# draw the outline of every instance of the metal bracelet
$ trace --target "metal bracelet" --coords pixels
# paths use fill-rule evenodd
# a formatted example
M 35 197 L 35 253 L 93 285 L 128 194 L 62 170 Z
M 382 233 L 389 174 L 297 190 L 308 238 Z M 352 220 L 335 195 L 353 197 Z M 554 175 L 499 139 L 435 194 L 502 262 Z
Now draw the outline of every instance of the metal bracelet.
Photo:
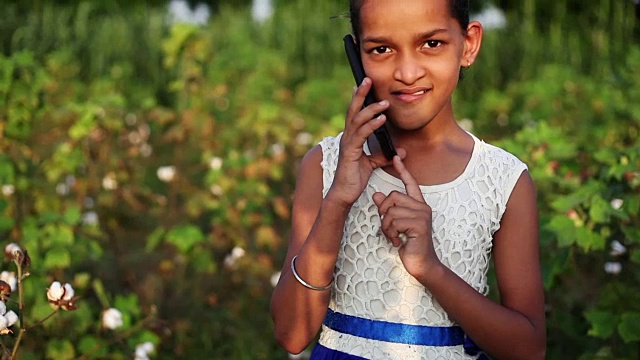
M 298 255 L 296 255 L 292 258 L 291 263 L 291 270 L 294 276 L 298 282 L 307 288 L 317 291 L 323 291 L 328 290 L 332 287 L 333 283 L 333 279 L 327 286 L 321 287 L 314 286 L 309 284 L 300 277 L 297 272 L 295 266 L 295 261 Z

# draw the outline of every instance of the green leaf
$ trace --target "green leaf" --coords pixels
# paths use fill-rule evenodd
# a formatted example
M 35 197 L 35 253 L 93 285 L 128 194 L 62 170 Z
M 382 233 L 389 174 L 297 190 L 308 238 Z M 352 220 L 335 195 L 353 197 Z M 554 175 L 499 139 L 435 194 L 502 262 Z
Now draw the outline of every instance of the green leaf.
M 204 273 L 215 273 L 216 269 L 216 262 L 212 257 L 210 252 L 206 251 L 196 251 L 191 257 L 193 266 L 196 271 Z
M 631 224 L 631 226 L 622 226 L 621 229 L 625 236 L 626 240 L 632 243 L 639 244 L 640 244 L 640 228 L 634 226 L 634 224 Z
M 618 331 L 625 342 L 633 342 L 640 341 L 640 312 L 630 312 L 622 314 L 621 321 L 618 327 Z
M 79 207 L 77 206 L 70 206 L 64 213 L 62 216 L 62 219 L 66 224 L 71 225 L 75 225 L 79 223 L 82 217 L 81 211 Z
M 92 310 L 88 303 L 83 301 L 79 305 L 76 310 L 64 315 L 68 318 L 71 318 L 74 325 L 74 330 L 78 333 L 83 334 L 88 332 L 96 326 L 96 321 L 92 312 Z
M 157 227 L 147 238 L 146 244 L 145 247 L 145 251 L 150 252 L 156 249 L 158 245 L 162 242 L 165 232 L 164 228 L 161 227 Z
M 83 113 L 80 118 L 69 130 L 69 135 L 72 139 L 77 140 L 86 137 L 92 130 L 96 124 L 96 115 L 97 109 L 91 106 L 87 108 L 82 109 Z
M 556 277 L 560 276 L 566 269 L 568 263 L 570 259 L 571 249 L 569 248 L 561 248 L 556 250 L 556 252 L 553 257 L 545 259 L 542 263 L 542 269 L 544 288 L 548 290 L 552 288 L 555 283 Z
M 123 315 L 130 314 L 138 317 L 141 313 L 137 295 L 135 294 L 130 294 L 126 296 L 122 295 L 116 296 L 114 303 L 114 307 L 121 311 Z
M 623 208 L 627 213 L 631 215 L 636 216 L 639 214 L 640 210 L 640 197 L 636 195 L 638 194 L 633 194 L 633 195 L 625 197 L 624 201 Z
M 44 262 L 44 267 L 47 269 L 52 269 L 59 268 L 64 269 L 69 267 L 71 263 L 71 256 L 69 252 L 66 248 L 57 247 L 53 248 L 46 252 Z
M 91 274 L 87 272 L 79 272 L 74 275 L 73 280 L 74 287 L 82 289 L 84 289 L 88 287 L 92 278 L 91 279 Z
M 13 184 L 15 179 L 15 174 L 13 165 L 10 159 L 4 156 L 0 156 L 0 185 Z
M 205 240 L 203 233 L 196 226 L 190 225 L 183 225 L 174 228 L 169 231 L 166 236 L 167 241 L 175 246 L 181 253 L 186 254 L 190 250 L 197 244 Z
M 14 226 L 15 225 L 15 221 L 11 218 L 3 216 L 0 216 L 0 231 L 6 231 L 11 230 Z
M 602 184 L 594 181 L 590 181 L 582 186 L 576 191 L 568 195 L 562 196 L 559 197 L 552 202 L 551 205 L 553 209 L 559 212 L 565 212 L 569 210 L 573 209 L 577 206 L 584 203 L 591 197 L 595 194 L 599 193 L 602 188 Z
M 103 283 L 102 280 L 96 278 L 96 279 L 93 280 L 92 285 L 94 291 L 99 300 L 102 307 L 106 309 L 107 308 L 111 307 L 110 304 L 109 298 L 106 291 Z
M 167 68 L 171 68 L 177 63 L 185 44 L 194 35 L 198 33 L 198 27 L 184 23 L 180 23 L 173 26 L 170 31 L 170 36 L 162 42 L 162 47 L 165 57 L 165 65 Z
M 80 341 L 78 345 L 78 350 L 81 354 L 88 355 L 92 358 L 97 357 L 101 357 L 107 355 L 107 348 L 105 343 L 106 342 L 102 340 L 90 335 L 83 337 Z
M 591 325 L 588 335 L 590 336 L 602 338 L 609 338 L 615 331 L 619 321 L 619 317 L 609 312 L 605 311 L 592 310 L 585 313 L 585 316 Z
M 555 215 L 549 222 L 546 226 L 546 228 L 556 234 L 558 241 L 558 245 L 562 247 L 566 247 L 572 245 L 576 240 L 576 228 L 574 222 L 566 216 L 562 215 Z
M 60 215 L 58 213 L 51 211 L 45 211 L 47 212 L 42 212 L 39 217 L 39 221 L 44 224 L 47 224 L 56 222 L 60 219 Z
M 48 342 L 46 351 L 46 355 L 47 359 L 56 360 L 73 360 L 76 356 L 74 347 L 71 340 L 53 339 Z
M 128 338 L 127 342 L 133 349 L 137 345 L 146 342 L 150 342 L 156 346 L 156 349 L 161 340 L 160 337 L 153 332 L 148 330 L 143 330 L 135 335 Z
M 576 237 L 578 245 L 586 251 L 593 250 L 601 250 L 605 248 L 606 242 L 606 238 L 598 233 L 592 231 L 585 227 L 576 228 Z
M 73 229 L 71 226 L 63 224 L 58 224 L 56 225 L 47 225 L 46 228 L 51 242 L 50 246 L 68 246 L 73 245 L 75 236 Z
M 589 209 L 589 215 L 594 222 L 599 223 L 603 223 L 608 222 L 610 218 L 610 214 L 612 209 L 610 204 L 599 195 L 595 195 L 591 200 L 591 205 Z
M 38 297 L 36 303 L 29 308 L 30 317 L 36 321 L 39 321 L 51 315 L 54 311 L 50 304 L 48 303 L 47 299 L 44 295 L 46 291 L 46 288 L 39 294 L 43 297 Z M 45 321 L 42 326 L 47 329 L 49 329 L 55 325 L 55 321 Z M 60 314 L 56 314 L 54 318 L 61 315 Z

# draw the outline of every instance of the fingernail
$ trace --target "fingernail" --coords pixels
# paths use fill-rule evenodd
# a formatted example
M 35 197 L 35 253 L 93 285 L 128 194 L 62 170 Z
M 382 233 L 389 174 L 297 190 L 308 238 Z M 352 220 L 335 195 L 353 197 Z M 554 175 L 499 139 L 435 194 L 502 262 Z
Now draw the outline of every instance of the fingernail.
M 387 100 L 383 100 L 379 102 L 379 105 L 384 106 L 388 105 L 388 101 Z

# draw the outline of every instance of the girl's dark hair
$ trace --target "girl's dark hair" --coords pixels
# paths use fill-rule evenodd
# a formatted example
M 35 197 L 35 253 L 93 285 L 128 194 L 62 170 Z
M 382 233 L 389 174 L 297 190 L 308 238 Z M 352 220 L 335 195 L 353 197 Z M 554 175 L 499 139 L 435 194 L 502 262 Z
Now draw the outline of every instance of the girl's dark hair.
M 470 0 L 448 0 L 451 15 L 458 21 L 463 31 L 465 32 L 469 23 L 469 16 Z M 351 23 L 352 31 L 355 37 L 359 38 L 361 28 L 360 25 L 360 10 L 365 0 L 349 0 L 350 8 L 349 12 Z

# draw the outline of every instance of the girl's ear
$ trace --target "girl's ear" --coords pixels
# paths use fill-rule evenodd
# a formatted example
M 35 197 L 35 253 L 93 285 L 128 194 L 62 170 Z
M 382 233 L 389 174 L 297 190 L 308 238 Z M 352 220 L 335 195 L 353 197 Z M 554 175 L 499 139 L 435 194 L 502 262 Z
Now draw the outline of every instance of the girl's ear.
M 479 52 L 481 45 L 482 40 L 483 30 L 481 23 L 477 21 L 471 21 L 468 26 L 464 42 L 464 48 L 461 60 L 460 66 L 466 68 L 470 67 L 474 62 Z

